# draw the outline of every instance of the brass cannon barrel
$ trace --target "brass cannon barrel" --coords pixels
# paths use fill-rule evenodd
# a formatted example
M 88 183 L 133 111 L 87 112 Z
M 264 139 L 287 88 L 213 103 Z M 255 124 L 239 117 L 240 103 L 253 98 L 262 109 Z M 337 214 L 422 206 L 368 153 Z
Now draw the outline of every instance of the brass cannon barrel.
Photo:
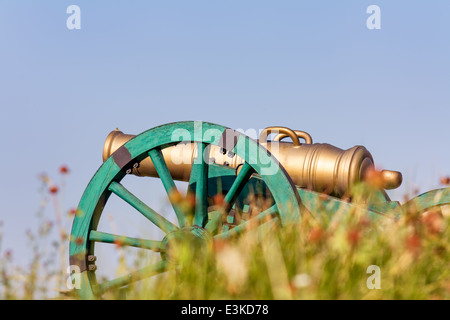
M 296 130 L 296 131 L 283 127 L 268 127 L 261 132 L 259 143 L 265 147 L 277 158 L 296 185 L 319 192 L 341 196 L 345 195 L 353 184 L 369 179 L 371 175 L 375 171 L 373 158 L 369 151 L 363 146 L 355 146 L 346 150 L 341 149 L 327 143 L 312 143 L 312 138 L 305 132 Z M 197 144 L 189 142 L 183 142 L 163 150 L 163 155 L 173 179 L 181 181 L 189 181 L 189 176 L 194 158 L 197 156 Z M 209 160 L 219 165 L 226 165 L 232 168 L 238 168 L 244 160 L 229 152 L 225 154 L 219 146 L 211 145 L 209 152 Z M 103 162 L 107 159 L 112 153 L 134 136 L 115 130 L 110 133 L 105 142 L 103 152 Z M 394 189 L 400 186 L 402 179 L 401 173 L 396 171 L 384 170 L 377 173 L 381 180 L 380 189 Z M 132 173 L 138 176 L 159 177 L 149 157 L 141 162 L 139 167 L 133 169 Z M 267 136 L 273 133 L 277 134 L 272 141 L 267 141 Z M 286 137 L 290 137 L 292 142 L 280 141 Z M 299 138 L 305 139 L 305 143 L 300 143 Z

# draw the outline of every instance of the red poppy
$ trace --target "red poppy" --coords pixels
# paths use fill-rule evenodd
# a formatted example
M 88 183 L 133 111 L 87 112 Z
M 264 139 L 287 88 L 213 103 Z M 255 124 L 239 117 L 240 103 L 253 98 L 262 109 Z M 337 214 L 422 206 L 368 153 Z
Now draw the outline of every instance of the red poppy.
M 356 246 L 359 242 L 361 238 L 361 233 L 360 231 L 356 229 L 351 229 L 353 230 L 349 230 L 347 234 L 347 239 L 349 243 L 353 246 Z
M 418 252 L 421 247 L 421 239 L 419 235 L 415 233 L 408 237 L 407 238 L 405 242 L 407 249 L 414 253 L 418 253 Z
M 56 185 L 54 185 L 49 188 L 49 192 L 52 194 L 54 194 L 58 193 L 59 189 Z
M 445 176 L 447 177 L 441 177 L 440 182 L 443 185 L 450 185 L 450 176 Z
M 436 211 L 432 211 L 425 213 L 422 217 L 422 221 L 424 224 L 428 232 L 432 234 L 438 234 L 444 230 L 444 219 L 440 212 Z
M 64 165 L 60 167 L 59 172 L 62 174 L 68 174 L 69 172 L 69 170 L 67 166 Z
M 381 175 L 381 171 L 374 169 L 372 169 L 368 171 L 365 177 L 365 181 L 371 186 L 379 189 L 383 187 L 384 183 L 384 179 L 382 173 Z
M 309 241 L 313 243 L 317 243 L 321 241 L 323 238 L 325 233 L 322 227 L 314 227 L 310 232 L 308 237 Z
M 222 206 L 224 202 L 224 198 L 223 194 L 219 193 L 221 194 L 217 194 L 213 196 L 213 202 L 215 205 Z

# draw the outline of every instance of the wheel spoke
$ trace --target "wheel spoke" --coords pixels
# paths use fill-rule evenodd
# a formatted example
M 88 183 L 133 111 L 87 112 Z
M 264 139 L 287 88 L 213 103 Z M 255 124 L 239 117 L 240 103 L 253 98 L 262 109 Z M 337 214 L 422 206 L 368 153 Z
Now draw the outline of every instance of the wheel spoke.
M 254 169 L 246 162 L 245 162 L 235 180 L 229 190 L 224 199 L 224 208 L 225 212 L 229 212 L 233 205 L 239 195 L 252 174 L 254 173 Z
M 151 149 L 148 153 L 159 176 L 169 197 L 169 201 L 170 201 L 177 217 L 180 227 L 184 227 L 186 224 L 186 218 L 184 213 L 180 206 L 178 205 L 181 198 L 181 196 L 176 186 L 168 168 L 160 149 Z
M 125 286 L 133 282 L 139 281 L 161 273 L 167 270 L 166 269 L 167 261 L 162 260 L 149 266 L 115 279 L 102 283 L 98 285 L 97 290 L 100 294 L 107 290 L 120 287 Z
M 157 241 L 141 239 L 124 236 L 116 235 L 92 230 L 90 231 L 89 240 L 92 241 L 106 243 L 114 243 L 120 245 L 136 247 L 140 248 L 147 249 L 157 252 L 161 252 L 162 245 L 161 241 Z
M 191 180 L 193 174 L 197 175 L 196 182 L 195 203 L 195 207 L 194 224 L 202 227 L 206 224 L 208 211 L 207 213 L 208 203 L 207 199 L 208 193 L 208 163 L 204 161 L 204 154 L 208 144 L 202 143 L 198 143 L 197 153 L 197 157 L 194 161 L 193 166 L 191 173 Z
M 253 218 L 235 227 L 230 230 L 214 236 L 214 239 L 221 240 L 230 238 L 251 230 L 259 226 L 268 220 L 275 220 L 279 218 L 275 215 L 278 211 L 276 205 L 273 206 L 266 210 L 262 212 Z
M 153 223 L 162 230 L 166 233 L 174 231 L 178 229 L 175 225 L 170 222 L 149 207 L 119 183 L 115 182 L 112 182 L 109 187 L 110 192 L 111 191 L 128 203 L 132 206 Z

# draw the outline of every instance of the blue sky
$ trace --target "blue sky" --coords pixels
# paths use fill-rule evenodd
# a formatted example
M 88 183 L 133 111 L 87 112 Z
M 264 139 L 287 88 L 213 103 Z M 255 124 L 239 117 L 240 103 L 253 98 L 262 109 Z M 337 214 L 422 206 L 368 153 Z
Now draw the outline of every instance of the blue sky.
M 439 177 L 450 174 L 449 122 L 450 115 L 450 1 L 295 1 L 291 0 L 199 1 L 38 1 L 3 0 L 0 5 L 0 93 L 2 152 L 0 159 L 2 173 L 0 222 L 3 220 L 4 250 L 9 248 L 17 252 L 17 256 L 26 255 L 25 229 L 34 229 L 40 200 L 38 175 L 44 171 L 58 181 L 57 170 L 63 163 L 70 168 L 64 202 L 67 208 L 76 206 L 85 187 L 101 163 L 102 146 L 107 134 L 117 127 L 128 133 L 138 133 L 158 125 L 179 120 L 200 120 L 218 123 L 232 128 L 259 129 L 275 124 L 309 132 L 315 141 L 330 143 L 345 149 L 361 144 L 370 150 L 378 166 L 403 172 L 404 185 L 391 196 L 398 201 L 405 192 L 417 186 L 422 192 L 439 187 Z M 367 30 L 367 7 L 373 3 L 381 8 L 381 30 Z M 67 30 L 67 6 L 75 4 L 81 8 L 81 30 Z

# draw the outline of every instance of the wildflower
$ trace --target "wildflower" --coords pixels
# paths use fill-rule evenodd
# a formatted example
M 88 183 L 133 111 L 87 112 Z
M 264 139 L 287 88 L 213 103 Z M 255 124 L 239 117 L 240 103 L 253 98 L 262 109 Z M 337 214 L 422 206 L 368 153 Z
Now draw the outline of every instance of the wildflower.
M 62 165 L 59 170 L 60 173 L 63 174 L 68 174 L 69 172 L 69 170 L 67 166 L 63 165 Z
M 213 196 L 213 199 L 214 205 L 222 206 L 224 202 L 224 198 L 223 194 L 219 193 L 221 194 L 217 194 Z
M 248 277 L 248 268 L 246 258 L 237 248 L 226 247 L 222 251 L 217 252 L 216 257 L 218 265 L 221 270 L 224 274 L 227 280 L 227 288 L 230 293 L 234 293 L 239 292 L 246 282 Z
M 51 230 L 53 226 L 53 223 L 50 221 L 48 221 L 42 225 L 40 229 L 39 227 L 39 234 L 40 236 L 44 236 L 48 234 Z
M 425 226 L 427 231 L 431 234 L 437 234 L 443 231 L 444 224 L 444 220 L 442 215 L 437 211 L 432 211 L 425 213 L 422 218 L 422 221 Z
M 171 203 L 178 204 L 182 201 L 182 197 L 180 193 L 175 189 L 174 189 L 170 192 L 169 193 L 169 199 Z
M 77 217 L 81 217 L 83 215 L 83 211 L 77 208 L 73 208 L 69 210 L 67 214 L 68 214 L 69 218 Z
M 76 245 L 81 245 L 85 242 L 84 241 L 82 237 L 78 237 L 74 239 L 76 240 L 74 241 Z
M 441 177 L 440 182 L 443 185 L 450 185 L 450 176 L 445 176 L 447 177 Z
M 325 232 L 322 227 L 315 227 L 313 228 L 312 228 L 308 236 L 309 241 L 313 243 L 318 243 L 324 238 Z
M 46 184 L 48 184 L 50 181 L 50 179 L 46 173 L 42 173 L 39 175 L 39 179 Z
M 61 230 L 60 233 L 60 237 L 62 241 L 66 240 L 68 237 L 67 232 L 63 230 Z
M 301 288 L 308 287 L 311 283 L 312 281 L 311 276 L 305 273 L 300 273 L 302 274 L 297 274 L 293 277 L 292 281 L 292 285 L 296 288 Z
M 417 254 L 419 251 L 421 247 L 421 243 L 422 243 L 420 236 L 416 233 L 413 234 L 406 238 L 405 244 L 407 249 L 411 252 L 415 254 Z
M 114 241 L 115 246 L 118 248 L 124 246 L 124 241 L 123 243 L 122 239 L 118 238 L 117 237 Z
M 372 224 L 373 221 L 371 220 L 367 217 L 362 217 L 359 222 L 358 225 L 362 228 L 369 228 Z
M 217 239 L 218 240 L 214 240 L 213 245 L 214 251 L 219 252 L 227 248 L 228 244 L 227 242 L 223 240 Z
M 59 188 L 55 185 L 54 185 L 49 188 L 49 192 L 52 194 L 57 194 L 59 190 Z
M 355 229 L 352 229 L 347 232 L 347 240 L 353 247 L 357 245 L 359 242 L 361 238 L 361 234 L 359 230 Z
M 328 193 L 327 195 L 324 191 L 323 193 L 319 193 L 319 199 L 322 201 L 324 201 L 328 200 L 328 196 L 329 198 Z
M 410 197 L 411 196 L 407 193 L 406 192 L 403 196 L 403 202 L 407 203 L 409 201 Z
M 4 255 L 6 260 L 10 260 L 12 257 L 12 252 L 11 250 L 7 250 Z
M 190 192 L 186 195 L 185 201 L 188 207 L 193 208 L 195 207 L 195 194 L 194 194 Z
M 382 174 L 381 171 L 379 171 L 375 169 L 369 169 L 365 177 L 365 180 L 369 185 L 378 189 L 381 189 L 384 185 L 384 179 Z

